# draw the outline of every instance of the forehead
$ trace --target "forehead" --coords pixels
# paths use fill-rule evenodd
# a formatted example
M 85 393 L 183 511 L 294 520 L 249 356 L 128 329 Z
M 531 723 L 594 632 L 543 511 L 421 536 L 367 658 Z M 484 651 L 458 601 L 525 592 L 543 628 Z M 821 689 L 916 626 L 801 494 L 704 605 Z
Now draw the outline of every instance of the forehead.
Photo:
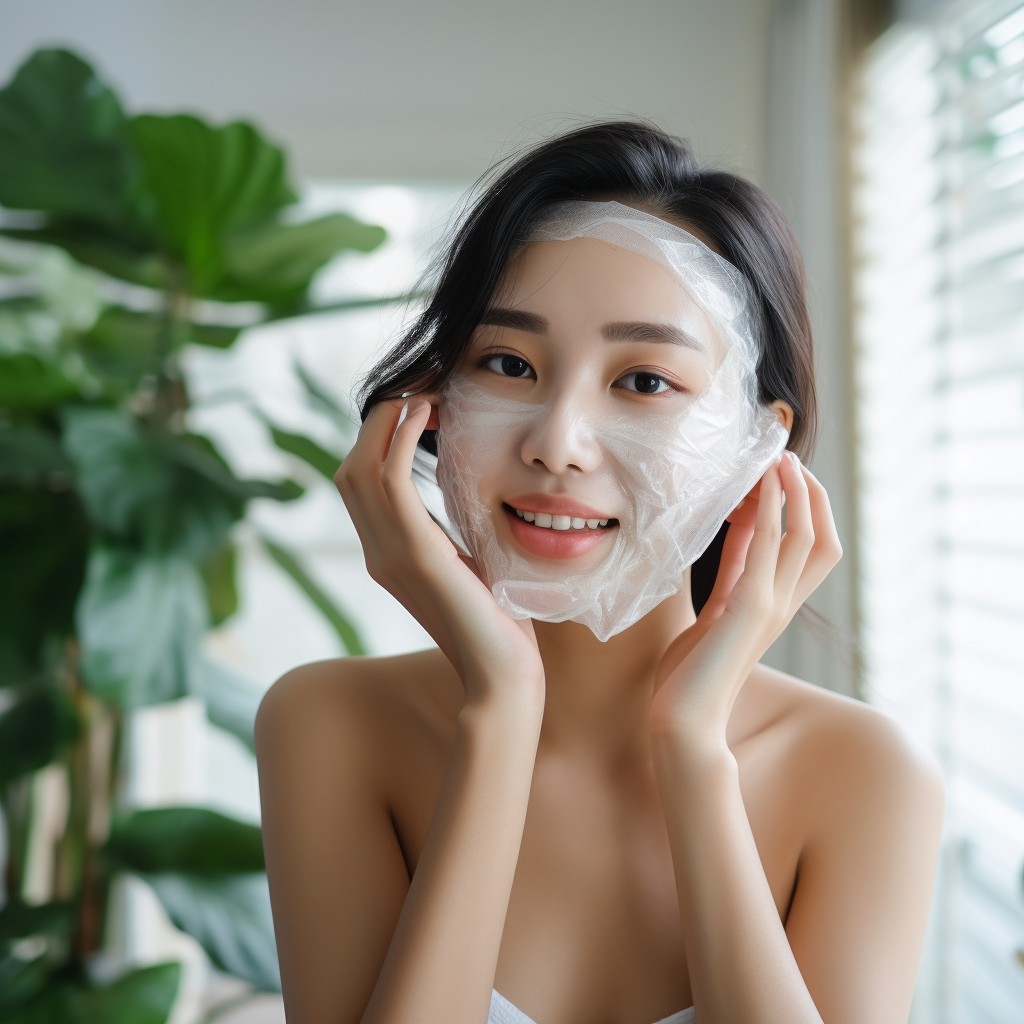
M 542 241 L 530 243 L 511 265 L 500 286 L 495 300 L 501 304 L 531 308 L 568 303 L 580 303 L 595 313 L 607 307 L 614 307 L 617 319 L 628 308 L 630 316 L 653 316 L 669 317 L 694 304 L 674 273 L 656 261 L 599 239 L 577 238 L 565 241 Z
M 724 340 L 704 310 L 694 300 L 675 273 L 657 261 L 599 239 L 585 237 L 564 241 L 541 241 L 530 244 L 513 263 L 499 287 L 493 304 L 544 316 L 556 330 L 582 328 L 588 333 L 598 332 L 606 325 L 632 322 L 667 323 L 678 327 L 699 341 L 716 364 L 724 352 Z

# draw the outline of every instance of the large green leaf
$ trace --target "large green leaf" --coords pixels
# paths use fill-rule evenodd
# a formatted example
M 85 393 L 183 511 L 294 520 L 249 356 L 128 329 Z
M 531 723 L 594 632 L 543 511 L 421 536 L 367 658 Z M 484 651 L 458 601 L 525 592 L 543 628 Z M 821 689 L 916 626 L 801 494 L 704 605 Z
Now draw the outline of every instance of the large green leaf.
M 225 348 L 230 347 L 237 339 L 241 332 L 241 328 L 215 324 L 188 323 L 185 328 L 187 339 L 191 343 L 203 345 L 208 347 Z
M 133 283 L 157 289 L 169 287 L 174 281 L 166 260 L 155 250 L 155 242 L 150 242 L 140 233 L 119 231 L 95 224 L 61 220 L 30 228 L 1 228 L 0 235 L 21 241 L 60 247 L 80 263 L 98 269 L 111 276 Z
M 178 557 L 150 558 L 128 551 L 98 545 L 91 554 L 86 586 L 82 593 L 77 612 L 83 676 L 88 688 L 109 702 L 124 707 L 148 705 L 192 694 L 204 699 L 210 721 L 235 735 L 252 750 L 252 729 L 261 694 L 252 683 L 202 654 L 201 643 L 209 622 L 206 594 L 201 576 L 192 561 Z
M 116 398 L 133 390 L 143 376 L 156 376 L 163 367 L 168 353 L 190 342 L 218 348 L 228 348 L 240 334 L 240 328 L 183 322 L 171 325 L 161 314 L 133 310 L 111 305 L 103 311 L 88 333 L 82 338 L 81 351 L 93 373 L 103 381 L 110 396 Z
M 267 537 L 263 537 L 262 541 L 267 551 L 273 559 L 293 580 L 321 612 L 334 629 L 346 651 L 350 655 L 362 655 L 366 653 L 364 644 L 357 629 L 301 564 L 294 554 Z
M 201 578 L 193 562 L 181 556 L 147 557 L 122 549 L 97 545 L 90 555 L 86 581 L 77 609 L 78 631 L 82 649 L 82 674 L 87 687 L 103 699 L 122 708 L 140 706 L 176 699 L 187 694 L 189 663 L 199 645 L 208 623 L 206 600 Z
M 0 426 L 0 485 L 13 485 L 26 488 L 57 485 L 61 488 L 70 485 L 71 465 L 62 451 L 58 439 L 54 433 L 32 424 Z M 0 374 L 2 374 L 4 361 L 0 359 Z
M 142 159 L 147 187 L 154 195 L 165 246 L 188 267 L 190 288 L 194 294 L 205 294 L 224 274 L 223 237 L 228 233 L 266 219 L 296 198 L 287 183 L 284 152 L 266 141 L 252 125 L 237 121 L 217 129 L 190 115 L 161 116 L 143 115 L 131 121 L 132 136 Z
M 234 614 L 238 606 L 238 595 L 236 569 L 236 549 L 231 543 L 227 543 L 211 555 L 201 566 L 201 572 L 206 590 L 211 626 L 218 626 Z
M 165 1024 L 175 1001 L 181 977 L 181 965 L 177 963 L 167 963 L 130 971 L 109 986 L 77 991 L 68 1000 L 68 1024 Z
M 287 302 L 301 296 L 318 270 L 342 250 L 368 252 L 378 247 L 386 237 L 384 229 L 377 226 L 365 224 L 340 212 L 297 224 L 264 223 L 230 233 L 225 240 L 224 263 L 227 276 L 215 289 L 216 296 L 230 300 L 249 299 L 274 303 Z
M 0 356 L 0 406 L 12 409 L 45 409 L 57 406 L 78 394 L 78 386 L 67 377 L 57 364 L 27 353 L 19 353 L 11 356 Z
M 68 478 L 50 446 L 40 443 L 37 447 L 30 437 L 25 445 L 0 445 L 0 456 L 14 456 L 5 468 L 22 477 L 19 487 L 0 482 L 0 562 L 4 584 L 0 585 L 0 685 L 16 685 L 42 673 L 45 652 L 73 633 L 73 612 L 83 583 L 90 531 L 76 494 L 67 489 Z M 10 441 L 15 431 L 0 431 L 0 437 Z
M 0 954 L 0 1020 L 7 1024 L 14 1020 L 28 1024 L 62 1024 L 57 1009 L 35 998 L 44 993 L 51 971 L 45 952 L 28 960 L 12 953 Z M 27 1005 L 35 1010 L 35 1016 L 21 1015 L 16 1011 Z
M 172 921 L 201 944 L 215 965 L 231 974 L 246 980 L 261 990 L 280 991 L 280 977 L 266 875 L 260 874 L 228 876 L 220 878 L 169 874 L 153 874 L 144 877 L 154 889 Z
M 126 415 L 112 409 L 78 408 L 65 412 L 64 448 L 78 470 L 78 488 L 93 523 L 106 535 L 150 553 L 180 553 L 201 563 L 223 544 L 229 529 L 244 514 L 247 501 L 258 496 L 288 501 L 302 494 L 302 488 L 290 481 L 275 483 L 237 479 L 207 439 L 191 435 L 177 435 L 142 428 Z
M 138 173 L 138 164 L 128 133 L 128 125 L 117 98 L 82 59 L 63 49 L 38 50 L 20 67 L 12 81 L 0 93 L 0 204 L 11 208 L 41 210 L 51 214 L 112 224 L 124 220 Z
M 136 811 L 114 821 L 103 855 L 112 868 L 140 873 L 173 872 L 200 875 L 238 874 L 263 871 L 264 867 L 262 840 L 259 826 L 238 821 L 206 808 L 171 807 Z
M 197 435 L 166 435 L 159 439 L 162 449 L 170 460 L 182 467 L 204 477 L 224 490 L 235 494 L 244 500 L 261 497 L 281 501 L 290 501 L 302 496 L 304 489 L 292 480 L 276 482 L 248 479 L 242 480 L 235 477 L 208 438 Z
M 358 417 L 351 411 L 345 408 L 341 401 L 327 390 L 301 362 L 296 360 L 293 366 L 296 375 L 303 386 L 308 402 L 313 409 L 330 420 L 343 435 L 351 434 L 358 422 Z
M 65 692 L 54 689 L 45 689 L 25 696 L 0 716 L 0 787 L 26 773 L 44 767 L 61 754 L 77 735 L 78 721 L 74 706 Z M 0 914 L 0 935 L 4 930 L 4 909 Z
M 0 350 L 6 358 L 21 352 L 31 353 L 39 357 L 50 358 L 59 336 L 60 326 L 56 318 L 44 306 L 38 294 L 21 294 L 0 299 Z M 35 282 L 27 279 L 23 286 L 34 288 Z
M 91 371 L 103 382 L 108 399 L 117 400 L 133 392 L 141 378 L 158 374 L 169 350 L 173 347 L 174 339 L 168 336 L 168 327 L 157 315 L 112 306 L 104 309 L 91 329 L 81 338 L 80 349 Z
M 61 935 L 68 934 L 75 925 L 75 906 L 68 902 L 61 902 L 38 905 L 24 903 L 17 899 L 12 899 L 0 911 L 0 946 L 4 946 L 14 940 L 26 937 L 52 934 Z
M 284 451 L 297 456 L 328 479 L 332 481 L 345 455 L 329 452 L 307 436 L 281 430 L 260 414 L 267 425 L 276 446 Z
M 141 429 L 130 417 L 114 409 L 69 409 L 65 416 L 64 448 L 77 467 L 78 488 L 93 523 L 109 537 L 154 554 L 177 553 L 201 560 L 223 543 L 229 529 L 243 515 L 245 503 L 226 467 L 217 463 L 216 478 L 176 459 L 185 443 L 182 439 Z M 198 461 L 217 462 L 212 456 L 200 451 Z
M 53 980 L 34 998 L 3 1017 L 4 1024 L 165 1024 L 175 1001 L 180 980 L 181 968 L 179 963 L 166 963 L 129 972 L 108 986 L 88 987 L 70 982 Z M 48 967 L 43 956 L 32 964 L 42 966 L 44 982 Z
M 66 1016 L 63 998 L 53 1000 L 51 980 L 54 964 L 45 949 L 27 958 L 12 945 L 20 939 L 39 937 L 63 939 L 71 933 L 77 919 L 73 903 L 54 903 L 42 905 L 29 905 L 12 898 L 0 911 L 0 1019 L 6 1024 L 14 1018 L 20 1021 L 44 1024 L 63 1024 Z M 17 1011 L 24 1009 L 24 1016 Z

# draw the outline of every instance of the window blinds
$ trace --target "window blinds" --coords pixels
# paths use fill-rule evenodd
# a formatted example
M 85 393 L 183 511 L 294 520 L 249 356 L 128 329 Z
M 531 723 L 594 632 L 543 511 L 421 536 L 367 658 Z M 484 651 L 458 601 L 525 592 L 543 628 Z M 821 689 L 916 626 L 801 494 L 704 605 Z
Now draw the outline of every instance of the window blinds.
M 1024 6 L 1018 0 L 949 7 L 926 27 L 896 26 L 874 45 L 865 61 L 855 119 L 855 294 L 862 629 L 867 696 L 901 720 L 940 757 L 948 782 L 946 851 L 914 1018 L 925 1024 L 1021 1024 L 1024 1016 L 1024 718 Z

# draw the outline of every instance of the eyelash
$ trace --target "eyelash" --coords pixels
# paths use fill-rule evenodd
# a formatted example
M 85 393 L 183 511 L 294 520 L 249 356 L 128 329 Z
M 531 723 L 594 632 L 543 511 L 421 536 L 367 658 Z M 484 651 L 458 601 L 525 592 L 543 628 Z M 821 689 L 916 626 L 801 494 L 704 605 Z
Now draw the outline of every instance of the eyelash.
M 674 384 L 669 379 L 653 371 L 630 371 L 618 379 L 612 386 L 641 395 L 654 395 L 663 394 L 670 390 L 679 393 L 685 393 L 687 389 Z M 486 368 L 499 375 L 514 379 L 536 379 L 536 373 L 527 361 L 521 357 L 508 353 L 495 353 L 485 356 L 480 363 L 481 368 Z M 635 380 L 639 375 L 654 378 L 659 381 L 658 390 L 654 391 L 642 391 L 622 386 L 622 382 L 631 379 Z M 510 359 L 523 364 L 529 372 L 519 375 L 503 372 L 504 368 L 500 369 L 493 364 L 501 365 L 501 360 Z

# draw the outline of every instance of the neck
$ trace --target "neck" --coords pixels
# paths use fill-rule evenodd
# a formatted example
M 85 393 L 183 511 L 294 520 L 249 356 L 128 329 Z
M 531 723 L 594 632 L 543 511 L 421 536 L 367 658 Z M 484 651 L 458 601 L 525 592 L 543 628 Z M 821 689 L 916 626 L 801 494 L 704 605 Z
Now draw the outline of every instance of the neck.
M 535 631 L 546 674 L 546 698 L 541 743 L 550 749 L 589 749 L 601 758 L 618 758 L 648 750 L 647 716 L 653 694 L 655 670 L 670 643 L 696 620 L 687 584 L 682 593 L 664 601 L 635 624 L 602 644 L 586 626 L 571 622 L 555 623 L 534 622 Z

